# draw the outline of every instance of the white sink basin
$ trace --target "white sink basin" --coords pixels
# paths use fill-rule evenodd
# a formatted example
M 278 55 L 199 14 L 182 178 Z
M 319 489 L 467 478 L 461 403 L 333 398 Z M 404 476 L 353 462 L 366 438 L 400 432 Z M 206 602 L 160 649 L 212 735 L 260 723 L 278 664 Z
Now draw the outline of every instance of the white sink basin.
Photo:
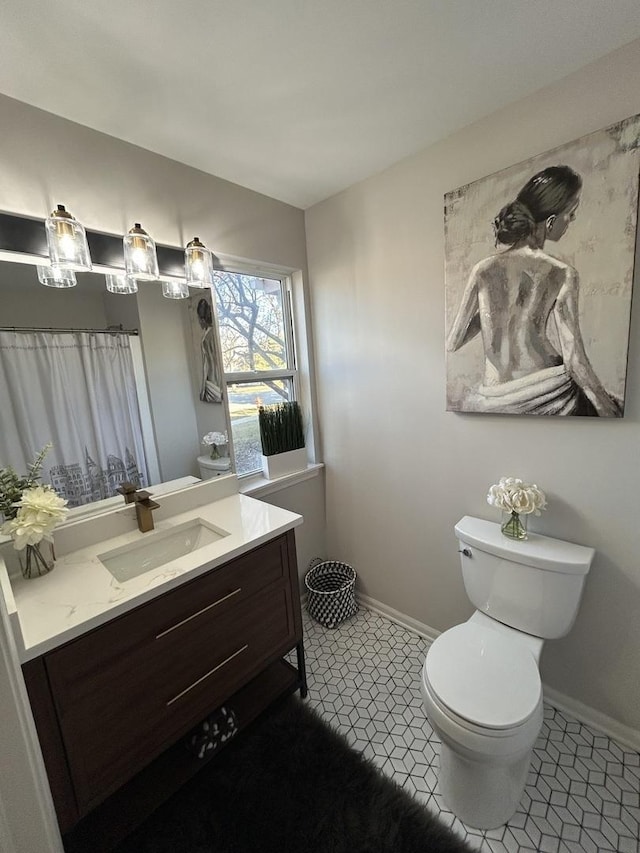
M 229 532 L 216 528 L 201 519 L 194 519 L 164 531 L 159 531 L 145 535 L 144 540 L 120 547 L 98 555 L 98 558 L 113 576 L 119 581 L 127 581 L 208 545 L 226 536 Z

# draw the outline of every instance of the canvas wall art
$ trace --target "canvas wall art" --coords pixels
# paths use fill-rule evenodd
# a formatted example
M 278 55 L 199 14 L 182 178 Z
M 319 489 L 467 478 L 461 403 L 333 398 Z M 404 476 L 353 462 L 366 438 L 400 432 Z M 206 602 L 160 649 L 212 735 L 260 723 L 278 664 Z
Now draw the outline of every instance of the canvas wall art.
M 216 336 L 212 293 L 209 288 L 195 290 L 189 298 L 189 312 L 198 387 L 199 400 L 205 403 L 222 403 L 222 381 L 221 360 L 219 356 Z
M 624 412 L 627 358 L 638 214 L 638 183 L 640 167 L 640 114 L 445 194 L 447 411 L 536 415 L 621 417 Z

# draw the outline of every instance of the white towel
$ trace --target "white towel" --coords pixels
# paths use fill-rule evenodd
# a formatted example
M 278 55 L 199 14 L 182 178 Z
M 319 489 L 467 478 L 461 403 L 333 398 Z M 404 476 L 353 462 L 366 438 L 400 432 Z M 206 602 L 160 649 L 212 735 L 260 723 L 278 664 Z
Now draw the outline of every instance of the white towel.
M 494 385 L 480 385 L 476 392 L 471 393 L 467 401 L 467 410 L 490 413 L 547 415 L 571 415 L 577 405 L 579 394 L 578 387 L 567 371 L 564 365 L 559 365 L 540 370 L 526 376 Z

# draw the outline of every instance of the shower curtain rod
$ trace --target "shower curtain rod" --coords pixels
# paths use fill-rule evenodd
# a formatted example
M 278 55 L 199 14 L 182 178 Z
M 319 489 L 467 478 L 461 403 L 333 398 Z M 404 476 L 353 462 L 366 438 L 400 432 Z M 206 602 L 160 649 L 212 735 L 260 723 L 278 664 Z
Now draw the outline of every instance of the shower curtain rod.
M 61 328 L 1 326 L 0 332 L 40 332 L 63 333 L 73 333 L 77 332 L 90 333 L 122 334 L 135 336 L 139 336 L 139 330 L 135 329 L 109 328 L 105 329 L 89 328 Z

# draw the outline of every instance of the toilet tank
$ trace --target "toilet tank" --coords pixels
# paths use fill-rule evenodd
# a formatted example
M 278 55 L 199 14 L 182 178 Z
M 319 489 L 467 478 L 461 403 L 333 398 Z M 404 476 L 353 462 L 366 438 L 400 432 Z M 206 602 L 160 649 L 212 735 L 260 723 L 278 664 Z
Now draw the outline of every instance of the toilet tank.
M 454 527 L 459 546 L 463 577 L 467 595 L 477 610 L 498 621 L 521 631 L 546 639 L 555 639 L 567 634 L 575 621 L 586 577 L 595 553 L 591 548 L 531 533 L 525 541 L 512 540 L 501 533 L 499 524 L 465 515 Z

